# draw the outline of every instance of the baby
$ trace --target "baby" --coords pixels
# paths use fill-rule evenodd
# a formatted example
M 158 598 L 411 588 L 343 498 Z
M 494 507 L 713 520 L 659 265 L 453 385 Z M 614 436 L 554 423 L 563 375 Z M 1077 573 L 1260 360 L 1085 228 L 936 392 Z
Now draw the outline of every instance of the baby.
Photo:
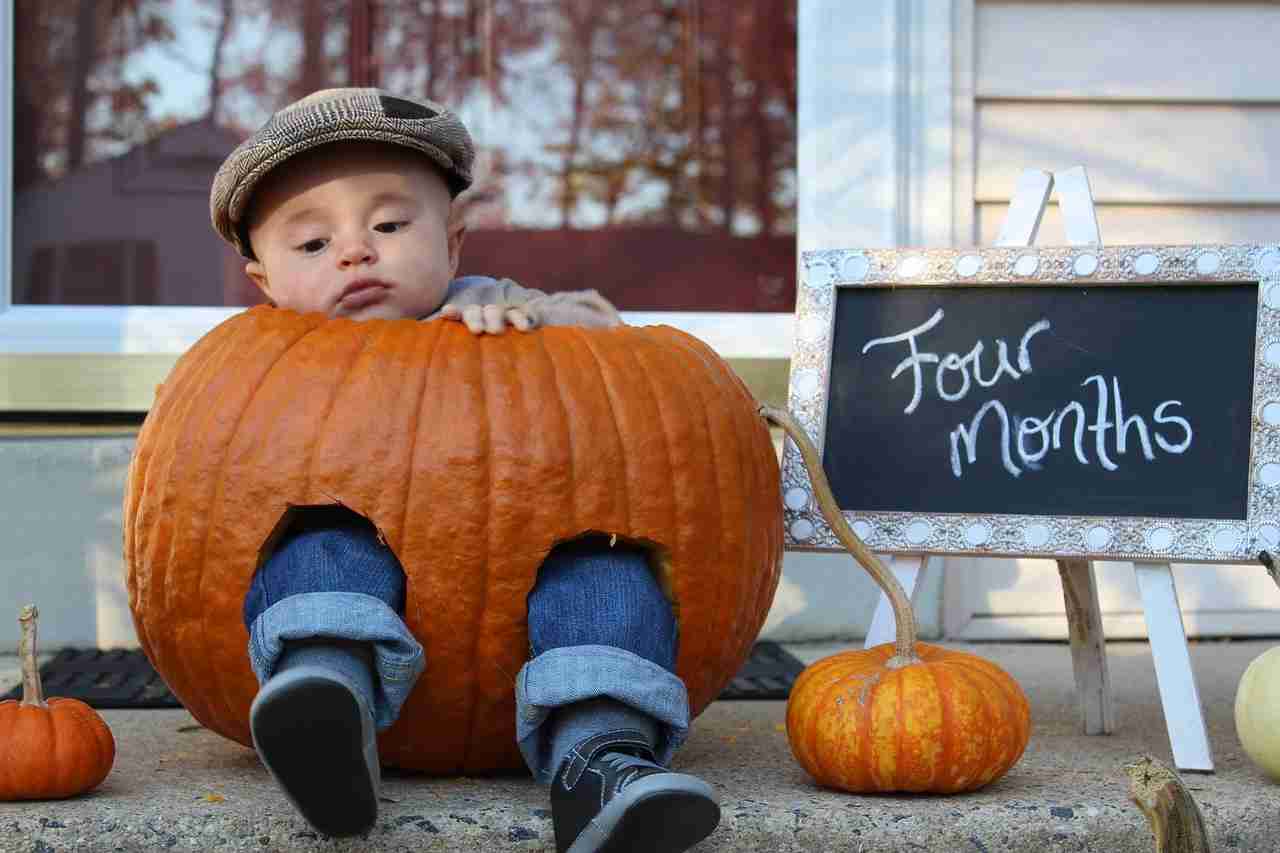
M 375 89 L 331 89 L 316 93 L 282 110 L 226 159 L 213 181 L 211 211 L 215 229 L 247 258 L 246 272 L 275 307 L 357 320 L 412 318 L 462 322 L 474 334 L 524 332 L 545 325 L 611 326 L 622 322 L 615 309 L 594 291 L 549 294 L 481 276 L 455 278 L 466 229 L 452 201 L 471 184 L 474 150 L 468 133 L 456 116 L 438 104 L 398 98 Z M 536 780 L 548 785 L 557 851 L 684 851 L 711 833 L 720 821 L 716 796 L 703 780 L 665 768 L 689 730 L 685 685 L 674 673 L 678 626 L 641 550 L 590 537 L 557 546 L 543 564 L 527 601 L 530 658 L 515 679 L 518 746 Z M 366 519 L 337 508 L 305 517 L 282 538 L 251 583 L 244 605 L 250 658 L 261 687 L 249 713 L 254 745 L 266 768 L 307 821 L 322 833 L 341 836 L 367 832 L 376 820 L 380 775 L 375 734 L 391 726 L 419 676 L 430 678 L 430 649 L 424 650 L 403 623 L 405 579 L 397 560 Z

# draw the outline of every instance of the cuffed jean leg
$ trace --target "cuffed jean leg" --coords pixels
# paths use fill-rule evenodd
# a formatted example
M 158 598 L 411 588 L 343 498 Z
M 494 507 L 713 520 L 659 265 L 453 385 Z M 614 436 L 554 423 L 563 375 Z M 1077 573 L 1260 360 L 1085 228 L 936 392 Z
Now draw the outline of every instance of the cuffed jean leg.
M 391 550 L 377 541 L 376 531 L 366 522 L 301 530 L 283 540 L 254 577 L 245 599 L 243 617 L 250 634 L 249 652 L 251 664 L 260 684 L 264 684 L 274 672 L 287 641 L 324 636 L 372 644 L 375 667 L 373 717 L 379 732 L 393 724 L 425 665 L 424 650 L 403 623 L 405 581 L 403 572 Z
M 678 639 L 675 617 L 641 549 L 623 545 L 609 547 L 605 539 L 593 538 L 557 547 L 545 561 L 528 600 L 528 624 L 532 657 L 516 676 L 517 740 L 527 765 L 540 782 L 549 783 L 555 772 L 548 721 L 557 708 L 598 697 L 608 697 L 656 720 L 659 737 L 655 749 L 659 762 L 665 764 L 688 736 L 689 712 L 686 687 L 674 671 Z

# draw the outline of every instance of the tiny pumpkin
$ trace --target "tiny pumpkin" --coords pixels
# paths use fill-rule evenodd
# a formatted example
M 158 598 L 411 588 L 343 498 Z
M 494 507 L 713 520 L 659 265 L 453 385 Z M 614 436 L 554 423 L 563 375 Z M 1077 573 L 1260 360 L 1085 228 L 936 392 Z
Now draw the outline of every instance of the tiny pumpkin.
M 783 427 L 800 449 L 821 508 L 836 535 L 891 598 L 897 623 L 897 642 L 833 655 L 809 665 L 794 683 L 787 705 L 787 734 L 794 757 L 819 784 L 856 793 L 889 792 L 953 793 L 978 789 L 1005 774 L 1024 752 L 1030 733 L 1029 701 L 1016 681 L 997 665 L 980 657 L 916 641 L 916 624 L 908 598 L 896 579 L 848 527 L 831 493 L 815 448 L 799 425 L 784 411 L 762 406 L 762 415 Z
M 22 608 L 19 620 L 22 631 L 19 651 L 23 675 L 23 699 L 0 701 L 0 766 L 7 770 L 0 774 L 0 801 L 68 798 L 90 791 L 101 783 L 111 771 L 115 754 L 114 739 L 105 721 L 88 705 L 78 699 L 58 697 L 45 700 L 35 658 L 37 608 L 29 605 Z

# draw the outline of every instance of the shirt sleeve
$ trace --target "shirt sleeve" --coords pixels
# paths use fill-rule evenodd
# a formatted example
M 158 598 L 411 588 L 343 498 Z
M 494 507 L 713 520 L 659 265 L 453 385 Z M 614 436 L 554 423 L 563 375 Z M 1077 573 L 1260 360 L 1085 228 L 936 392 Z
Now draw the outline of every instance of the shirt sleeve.
M 569 291 L 550 294 L 531 288 L 526 288 L 507 278 L 499 280 L 483 276 L 468 276 L 451 281 L 441 308 L 450 304 L 462 306 L 497 304 L 523 307 L 534 326 L 576 325 L 590 327 L 604 327 L 622 325 L 622 320 L 615 307 L 595 290 Z M 440 318 L 440 309 L 420 319 L 424 321 Z

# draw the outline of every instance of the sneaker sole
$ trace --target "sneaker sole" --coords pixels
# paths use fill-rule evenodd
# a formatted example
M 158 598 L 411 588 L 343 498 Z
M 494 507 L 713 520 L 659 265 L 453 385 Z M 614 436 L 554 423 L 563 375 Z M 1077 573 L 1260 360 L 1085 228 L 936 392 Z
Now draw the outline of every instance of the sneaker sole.
M 373 739 L 355 696 L 342 684 L 326 677 L 285 671 L 260 692 L 251 709 L 250 720 L 253 742 L 267 769 L 300 813 L 317 830 L 329 836 L 360 835 L 373 827 L 377 817 L 376 779 L 366 755 L 365 744 Z
M 681 774 L 663 774 L 639 780 L 626 787 L 621 795 L 611 801 L 584 829 L 566 853 L 678 853 L 686 850 L 709 836 L 719 823 L 720 810 L 711 787 L 698 778 Z

